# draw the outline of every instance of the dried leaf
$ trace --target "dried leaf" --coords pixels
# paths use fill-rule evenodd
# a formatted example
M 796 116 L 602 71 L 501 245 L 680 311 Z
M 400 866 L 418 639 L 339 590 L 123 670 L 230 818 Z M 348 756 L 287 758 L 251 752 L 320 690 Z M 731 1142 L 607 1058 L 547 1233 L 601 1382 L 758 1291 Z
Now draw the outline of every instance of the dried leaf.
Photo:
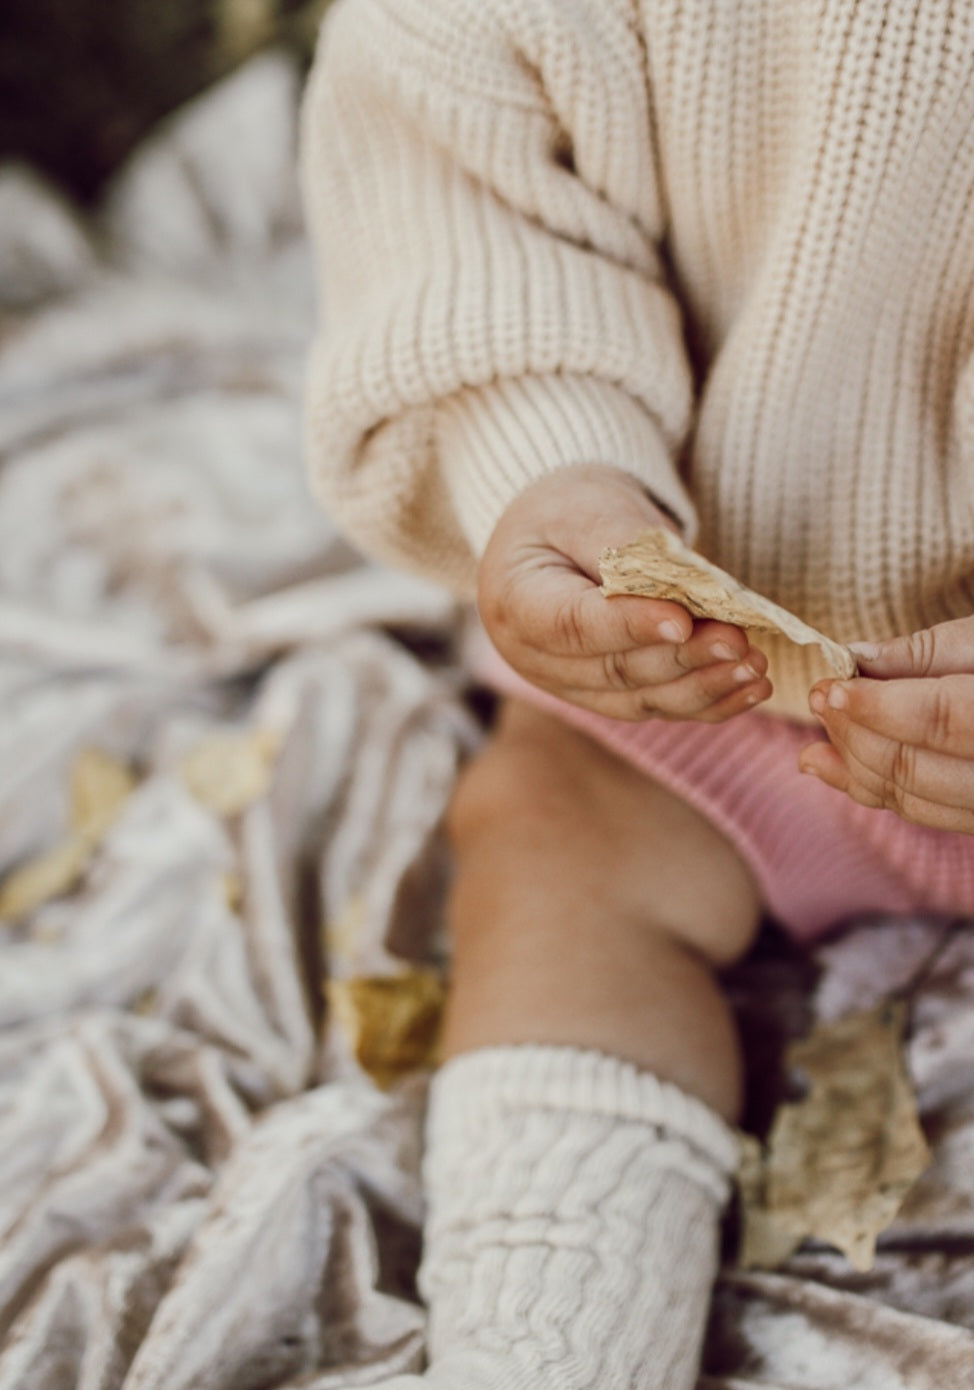
M 223 888 L 226 905 L 233 914 L 237 915 L 241 913 L 245 899 L 244 884 L 239 874 L 233 873 L 228 873 L 223 876 Z
M 353 970 L 355 957 L 360 948 L 367 923 L 368 903 L 364 894 L 353 894 L 343 904 L 341 909 L 336 915 L 325 922 L 323 930 L 325 953 L 333 970 Z
M 221 817 L 230 817 L 239 814 L 265 794 L 269 786 L 280 741 L 278 734 L 270 729 L 258 728 L 234 735 L 221 734 L 205 739 L 181 763 L 182 776 L 190 792 L 200 803 Z
M 140 1017 L 149 1017 L 153 1015 L 158 1003 L 158 991 L 152 988 L 147 988 L 139 994 L 131 1006 L 131 1012 Z
M 83 749 L 75 759 L 70 775 L 70 825 L 76 833 L 100 835 L 116 818 L 122 806 L 136 786 L 136 777 L 128 766 L 98 748 Z
M 394 976 L 355 977 L 344 980 L 330 979 L 326 992 L 333 1019 L 345 1036 L 358 1063 L 382 1088 L 387 1088 L 412 1070 L 436 1065 L 445 988 L 438 972 L 426 969 L 410 969 Z
M 28 915 L 44 903 L 69 891 L 80 878 L 94 851 L 95 844 L 87 835 L 76 834 L 55 847 L 27 861 L 8 875 L 0 889 L 0 920 L 13 920 Z
M 84 749 L 77 754 L 69 774 L 69 793 L 71 834 L 58 845 L 28 860 L 8 875 L 0 888 L 0 920 L 11 920 L 26 916 L 45 903 L 70 891 L 78 881 L 136 784 L 136 778 L 124 764 L 98 749 Z
M 902 1051 L 905 1005 L 887 1002 L 873 1010 L 852 1015 L 822 1026 L 789 1050 L 789 1061 L 807 1077 L 811 1089 L 801 1102 L 781 1106 L 775 1118 L 762 1164 L 756 1169 L 753 1151 L 743 1166 L 744 1241 L 742 1264 L 774 1268 L 807 1235 L 842 1249 L 856 1270 L 867 1271 L 874 1262 L 876 1236 L 892 1222 L 911 1186 L 930 1163 L 930 1152 L 920 1129 Z
M 759 632 L 778 632 L 799 645 L 817 645 L 831 668 L 842 678 L 854 677 L 857 667 L 853 653 L 767 598 L 751 590 L 689 548 L 669 529 L 661 528 L 645 532 L 623 547 L 606 549 L 600 558 L 602 589 L 607 596 L 635 595 L 667 599 L 680 603 L 694 616 L 713 618 Z
M 797 1248 L 806 1233 L 796 1234 L 783 1226 L 774 1211 L 769 1208 L 767 1191 L 768 1157 L 763 1146 L 755 1137 L 743 1133 L 738 1136 L 740 1147 L 740 1164 L 738 1174 L 738 1186 L 743 1216 L 743 1234 L 740 1262 L 747 1268 L 774 1269 L 781 1265 Z
M 218 49 L 224 61 L 234 64 L 241 62 L 274 38 L 275 0 L 218 0 L 215 10 Z

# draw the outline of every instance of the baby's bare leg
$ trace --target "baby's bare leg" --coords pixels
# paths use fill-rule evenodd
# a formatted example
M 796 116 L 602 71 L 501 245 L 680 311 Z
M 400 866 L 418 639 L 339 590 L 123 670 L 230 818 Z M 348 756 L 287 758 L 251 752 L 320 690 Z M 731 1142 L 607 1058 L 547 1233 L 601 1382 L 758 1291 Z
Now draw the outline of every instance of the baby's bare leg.
M 466 772 L 453 803 L 450 826 L 458 861 L 451 911 L 454 946 L 453 987 L 446 1034 L 448 1055 L 497 1044 L 536 1043 L 592 1048 L 630 1061 L 708 1103 L 729 1121 L 737 1119 L 742 1088 L 736 1031 L 712 971 L 741 957 L 753 940 L 761 904 L 751 875 L 727 840 L 694 809 L 570 727 L 524 704 L 511 702 L 505 709 L 494 742 Z
M 735 1032 L 711 971 L 745 951 L 759 915 L 755 885 L 725 840 L 686 806 L 572 730 L 522 704 L 507 706 L 496 739 L 462 779 L 449 818 L 458 864 L 452 904 L 454 983 L 446 1031 L 447 1063 L 432 1081 L 425 1168 L 428 1215 L 420 1287 L 430 1307 L 428 1370 L 387 1381 L 383 1390 L 574 1390 L 638 1386 L 643 1390 L 693 1390 L 717 1256 L 720 1215 L 737 1161 L 737 1143 L 724 1121 L 739 1109 L 740 1069 Z

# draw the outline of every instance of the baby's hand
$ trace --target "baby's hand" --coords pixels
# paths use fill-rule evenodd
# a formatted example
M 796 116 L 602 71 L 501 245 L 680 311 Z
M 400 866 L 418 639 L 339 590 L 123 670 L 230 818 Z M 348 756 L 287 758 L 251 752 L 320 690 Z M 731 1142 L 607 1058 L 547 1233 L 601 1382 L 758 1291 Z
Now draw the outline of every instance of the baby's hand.
M 871 647 L 860 644 L 856 649 L 865 679 L 820 682 L 810 693 L 810 704 L 831 740 L 802 750 L 799 766 L 864 805 L 892 809 L 905 819 L 924 825 L 974 834 L 974 617 L 945 622 L 927 630 Z
M 478 601 L 482 621 L 497 650 L 520 675 L 543 690 L 599 714 L 633 722 L 651 717 L 716 723 L 756 705 L 771 694 L 766 659 L 740 628 L 711 620 L 694 620 L 682 606 L 669 601 L 627 596 L 608 599 L 601 594 L 597 559 L 606 546 L 624 544 L 645 528 L 670 524 L 632 477 L 612 467 L 579 467 L 551 474 L 517 497 L 496 526 L 480 566 Z

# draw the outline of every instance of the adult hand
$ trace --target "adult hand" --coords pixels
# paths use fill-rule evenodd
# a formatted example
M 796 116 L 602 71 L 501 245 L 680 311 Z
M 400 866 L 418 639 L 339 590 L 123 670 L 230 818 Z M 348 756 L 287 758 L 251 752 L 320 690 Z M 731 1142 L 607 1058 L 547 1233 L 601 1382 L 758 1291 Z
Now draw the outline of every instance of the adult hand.
M 606 546 L 623 544 L 646 528 L 671 524 L 631 476 L 612 467 L 578 466 L 549 475 L 518 496 L 497 524 L 480 565 L 478 599 L 481 619 L 497 650 L 520 675 L 543 690 L 597 713 L 624 720 L 656 718 L 718 722 L 755 705 L 771 695 L 766 659 L 738 626 L 694 618 L 677 603 L 634 596 L 606 598 L 600 591 L 598 557 Z
M 857 644 L 862 679 L 819 682 L 810 693 L 810 707 L 823 724 L 830 741 L 804 748 L 798 766 L 865 805 L 892 809 L 905 819 L 922 825 L 974 834 L 974 617 L 966 617 L 881 644 Z

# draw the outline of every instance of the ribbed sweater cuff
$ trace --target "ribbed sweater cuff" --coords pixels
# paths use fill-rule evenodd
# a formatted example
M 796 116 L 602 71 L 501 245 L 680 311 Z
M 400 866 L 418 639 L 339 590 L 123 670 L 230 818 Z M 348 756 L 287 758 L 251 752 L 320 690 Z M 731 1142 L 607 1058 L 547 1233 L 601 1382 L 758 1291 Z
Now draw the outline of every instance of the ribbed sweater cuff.
M 643 1124 L 658 1131 L 661 1139 L 677 1140 L 701 1159 L 698 1178 L 713 1189 L 716 1200 L 724 1200 L 726 1181 L 735 1175 L 739 1164 L 739 1145 L 734 1132 L 707 1104 L 627 1062 L 598 1052 L 570 1047 L 521 1044 L 484 1048 L 454 1057 L 439 1070 L 432 1093 L 428 1127 L 430 1140 L 444 1157 L 455 1148 L 465 1151 L 471 1133 L 481 1132 L 491 1112 L 541 1109 L 576 1112 Z
M 564 375 L 522 377 L 456 393 L 441 405 L 438 426 L 439 450 L 457 516 L 475 556 L 480 557 L 500 516 L 519 493 L 535 481 L 563 467 L 581 464 L 612 464 L 638 479 L 654 499 L 677 518 L 689 543 L 697 530 L 694 509 L 680 480 L 669 449 L 654 418 L 628 392 L 601 379 Z

